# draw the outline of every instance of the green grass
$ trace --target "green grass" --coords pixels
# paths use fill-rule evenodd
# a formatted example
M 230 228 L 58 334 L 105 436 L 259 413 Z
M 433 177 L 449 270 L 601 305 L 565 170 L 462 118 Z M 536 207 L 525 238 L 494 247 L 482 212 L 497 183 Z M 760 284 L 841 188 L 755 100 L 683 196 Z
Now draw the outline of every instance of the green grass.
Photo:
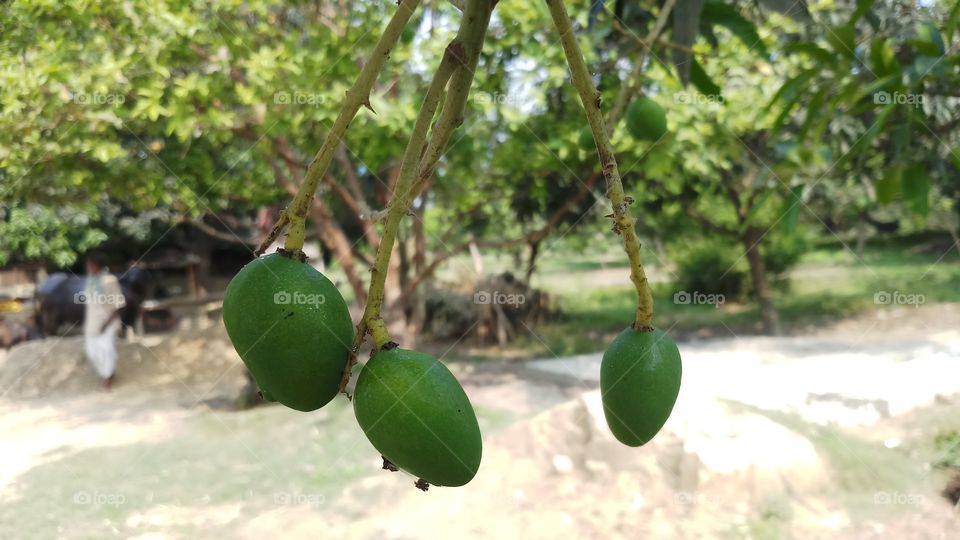
M 942 254 L 913 253 L 898 245 L 868 248 L 862 261 L 840 245 L 826 245 L 806 255 L 787 281 L 774 287 L 774 299 L 786 332 L 801 331 L 808 327 L 871 311 L 895 307 L 874 302 L 876 294 L 885 292 L 902 300 L 920 300 L 924 303 L 960 302 L 960 259 L 954 251 L 941 258 Z M 584 268 L 609 267 L 609 253 L 598 256 L 602 263 L 586 258 L 554 257 L 542 271 L 544 282 L 554 284 L 549 290 L 560 313 L 554 319 L 533 329 L 536 335 L 524 334 L 509 347 L 523 355 L 546 357 L 577 354 L 601 351 L 612 338 L 633 320 L 636 294 L 631 286 L 589 288 L 556 286 L 555 275 L 574 275 Z M 675 288 L 669 283 L 654 284 L 655 318 L 657 326 L 667 329 L 680 339 L 687 337 L 725 337 L 762 333 L 759 308 L 751 301 L 729 301 L 718 307 L 707 305 L 683 305 L 674 303 Z
M 242 412 L 191 414 L 163 433 L 162 439 L 83 449 L 60 447 L 16 479 L 16 492 L 0 504 L 0 538 L 52 538 L 56 526 L 62 526 L 70 538 L 85 537 L 75 531 L 100 531 L 108 521 L 120 529 L 119 535 L 132 537 L 137 530 L 126 524 L 129 518 L 169 508 L 185 508 L 196 512 L 196 519 L 211 517 L 204 530 L 209 537 L 236 538 L 235 522 L 219 524 L 214 517 L 223 508 L 239 505 L 243 514 L 252 515 L 299 505 L 327 506 L 336 502 L 347 485 L 367 476 L 384 474 L 377 465 L 380 456 L 363 435 L 354 418 L 348 401 L 337 399 L 315 414 L 296 414 L 281 406 L 265 406 Z M 509 411 L 488 407 L 476 408 L 483 433 L 488 435 L 514 421 Z M 175 537 L 195 537 L 195 525 L 173 523 Z
M 886 448 L 882 441 L 872 439 L 840 429 L 813 424 L 792 413 L 766 410 L 740 403 L 730 402 L 732 408 L 762 415 L 802 435 L 810 441 L 819 455 L 829 467 L 831 480 L 826 489 L 840 500 L 854 518 L 875 518 L 894 512 L 910 512 L 917 508 L 909 502 L 936 491 L 936 478 L 927 475 L 927 466 L 933 454 L 932 440 L 925 436 L 909 442 L 906 448 Z M 892 497 L 904 500 L 897 504 L 889 504 Z

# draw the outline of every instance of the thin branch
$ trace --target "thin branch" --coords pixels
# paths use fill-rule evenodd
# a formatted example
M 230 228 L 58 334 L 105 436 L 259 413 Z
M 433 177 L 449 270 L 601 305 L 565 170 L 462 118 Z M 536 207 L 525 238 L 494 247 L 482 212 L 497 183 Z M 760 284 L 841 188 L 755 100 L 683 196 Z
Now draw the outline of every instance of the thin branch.
M 413 185 L 418 171 L 422 171 L 421 157 L 428 155 L 432 148 L 439 154 L 446 145 L 453 130 L 461 123 L 466 96 L 455 115 L 451 116 L 448 110 L 458 101 L 450 98 L 462 92 L 468 94 L 492 12 L 496 0 L 468 0 L 457 35 L 447 47 L 425 95 L 401 162 L 395 191 L 386 209 L 387 215 L 381 240 L 378 246 L 365 307 L 341 382 L 341 392 L 345 387 L 356 359 L 356 355 L 368 331 L 373 338 L 375 350 L 383 348 L 391 340 L 381 315 L 385 285 L 390 259 L 401 221 L 408 211 L 414 196 Z M 428 131 L 446 90 L 447 95 L 441 115 L 426 143 Z M 463 72 L 469 72 L 469 79 L 462 76 Z
M 740 235 L 738 231 L 714 223 L 710 221 L 696 210 L 693 206 L 687 206 L 685 209 L 686 214 L 693 219 L 704 228 L 721 235 L 739 238 Z
M 240 244 L 245 246 L 252 247 L 256 245 L 256 241 L 243 239 L 235 234 L 223 232 L 205 223 L 201 220 L 188 218 L 177 219 L 177 223 L 186 224 L 199 230 L 210 237 L 227 242 Z
M 347 93 L 337 118 L 314 159 L 308 168 L 303 182 L 296 196 L 287 208 L 282 211 L 277 223 L 256 252 L 260 255 L 279 235 L 285 226 L 289 225 L 285 248 L 296 253 L 302 249 L 305 232 L 305 218 L 320 179 L 324 176 L 333 156 L 335 150 L 340 144 L 348 126 L 362 106 L 370 107 L 369 95 L 378 75 L 401 35 L 409 20 L 420 4 L 420 0 L 399 0 L 397 12 L 395 12 L 353 85 Z
M 346 145 L 340 145 L 335 154 L 335 158 L 340 166 L 343 170 L 347 180 L 347 184 L 354 198 L 358 203 L 363 212 L 367 212 L 369 209 L 355 169 L 347 153 Z
M 544 225 L 537 229 L 529 232 L 518 238 L 495 241 L 479 241 L 471 238 L 460 243 L 452 249 L 447 250 L 445 254 L 436 256 L 420 273 L 411 280 L 403 290 L 399 298 L 404 298 L 410 296 L 422 282 L 430 278 L 442 263 L 468 248 L 471 243 L 475 243 L 479 247 L 490 249 L 496 248 L 501 249 L 543 240 L 562 220 L 575 204 L 582 200 L 599 178 L 599 173 L 594 173 L 581 185 L 581 189 L 577 194 L 566 201 L 564 205 L 553 212 Z
M 563 50 L 570 68 L 572 81 L 580 97 L 596 142 L 599 156 L 607 188 L 607 195 L 613 207 L 613 230 L 621 235 L 631 268 L 631 280 L 634 284 L 638 295 L 638 303 L 634 327 L 640 330 L 649 330 L 652 326 L 653 304 L 652 293 L 640 259 L 640 243 L 636 235 L 634 218 L 630 215 L 629 204 L 633 201 L 625 196 L 618 168 L 601 109 L 601 97 L 592 80 L 572 27 L 571 21 L 562 0 L 545 0 L 559 34 Z M 676 0 L 667 0 L 669 5 Z

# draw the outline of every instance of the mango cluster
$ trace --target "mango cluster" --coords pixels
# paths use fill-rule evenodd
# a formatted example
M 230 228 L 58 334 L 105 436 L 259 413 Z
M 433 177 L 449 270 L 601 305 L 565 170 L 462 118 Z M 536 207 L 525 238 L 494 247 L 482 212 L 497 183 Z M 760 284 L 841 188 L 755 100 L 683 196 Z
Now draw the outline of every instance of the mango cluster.
M 355 332 L 345 300 L 330 280 L 307 263 L 277 252 L 248 263 L 229 283 L 224 298 L 223 317 L 228 336 L 265 398 L 299 411 L 314 411 L 326 405 L 338 392 Z M 472 480 L 480 466 L 482 444 L 475 411 L 459 382 L 441 362 L 426 354 L 396 348 L 376 352 L 360 373 L 353 400 L 356 417 L 367 438 L 389 463 L 420 478 L 418 485 L 461 486 Z
M 335 398 L 349 360 L 354 328 L 347 305 L 334 284 L 314 267 L 282 252 L 255 259 L 244 267 L 227 286 L 222 314 L 229 338 L 266 399 L 299 411 L 315 411 Z M 465 486 L 478 472 L 482 455 L 481 434 L 473 406 L 457 379 L 438 359 L 420 352 L 402 349 L 391 345 L 377 350 L 359 373 L 352 404 L 359 425 L 374 448 L 384 457 L 384 468 L 404 470 L 418 478 L 417 486 Z M 675 344 L 660 330 L 641 331 L 629 328 L 618 336 L 602 358 L 601 385 L 606 419 L 615 437 L 626 445 L 639 446 L 650 440 L 662 427 L 676 402 L 680 381 L 680 357 Z

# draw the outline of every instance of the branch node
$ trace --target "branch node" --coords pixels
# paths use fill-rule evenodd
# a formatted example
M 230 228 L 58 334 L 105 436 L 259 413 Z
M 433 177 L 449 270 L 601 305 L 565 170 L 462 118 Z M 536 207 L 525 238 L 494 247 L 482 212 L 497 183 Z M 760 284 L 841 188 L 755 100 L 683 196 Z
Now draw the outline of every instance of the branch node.
M 458 40 L 454 40 L 446 47 L 446 54 L 448 54 L 456 61 L 458 65 L 463 66 L 467 65 L 467 54 L 463 43 Z

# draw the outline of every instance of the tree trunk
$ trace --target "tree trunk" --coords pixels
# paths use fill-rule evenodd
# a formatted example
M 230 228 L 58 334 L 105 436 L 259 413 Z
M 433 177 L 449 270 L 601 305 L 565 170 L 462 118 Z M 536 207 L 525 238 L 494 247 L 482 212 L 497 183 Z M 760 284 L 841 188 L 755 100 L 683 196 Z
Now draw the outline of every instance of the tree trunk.
M 319 199 L 314 199 L 312 207 L 312 214 L 320 240 L 332 251 L 337 262 L 342 268 L 353 291 L 357 302 L 361 305 L 366 305 L 366 290 L 365 285 L 358 272 L 349 240 L 337 224 L 333 221 L 332 217 Z
M 469 244 L 469 252 L 470 252 L 474 267 L 474 272 L 478 280 L 484 273 L 484 267 L 482 257 L 479 251 L 479 248 L 475 242 L 471 241 Z
M 865 211 L 859 214 L 856 230 L 857 235 L 856 248 L 856 254 L 858 259 L 862 260 L 864 256 L 865 246 L 867 235 L 867 224 L 865 218 Z
M 426 270 L 426 246 L 423 221 L 428 194 L 426 190 L 421 196 L 420 204 L 414 207 L 415 218 L 412 225 L 413 245 L 414 252 L 412 258 L 413 275 L 419 275 Z M 416 339 L 422 330 L 426 317 L 425 297 L 422 288 L 414 288 L 410 297 L 405 299 L 408 305 L 408 314 L 407 318 L 406 335 Z M 404 283 L 405 290 L 408 283 Z
M 525 274 L 525 283 L 529 285 L 533 274 L 536 268 L 537 258 L 539 253 L 539 249 L 541 241 L 536 239 L 529 244 L 529 255 L 528 262 Z
M 762 236 L 761 230 L 755 227 L 748 227 L 746 231 L 741 237 L 749 267 L 754 291 L 759 304 L 764 333 L 777 336 L 782 334 L 778 313 L 773 303 L 768 283 L 767 276 L 760 250 L 760 244 Z

